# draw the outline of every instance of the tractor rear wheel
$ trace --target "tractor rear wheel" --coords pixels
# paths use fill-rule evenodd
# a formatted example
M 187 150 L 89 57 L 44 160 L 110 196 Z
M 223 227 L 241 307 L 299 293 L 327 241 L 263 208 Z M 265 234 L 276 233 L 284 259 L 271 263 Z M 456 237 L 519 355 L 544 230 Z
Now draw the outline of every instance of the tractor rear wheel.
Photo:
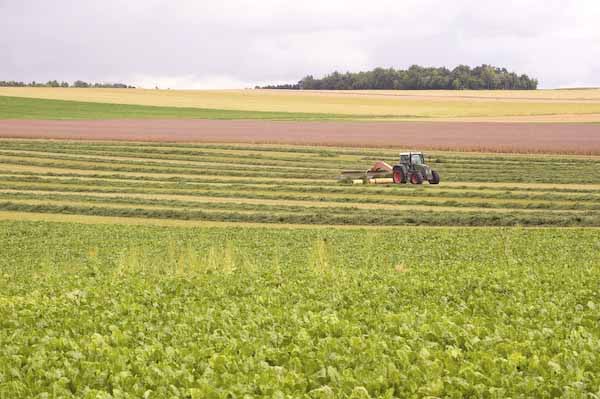
M 420 172 L 416 172 L 411 174 L 410 179 L 412 184 L 422 184 L 423 182 L 423 178 Z
M 432 179 L 430 180 L 429 181 L 430 184 L 439 184 L 440 180 L 440 177 L 437 171 L 432 170 Z
M 403 170 L 399 168 L 398 168 L 393 171 L 393 182 L 396 184 L 402 184 L 406 183 L 406 177 Z

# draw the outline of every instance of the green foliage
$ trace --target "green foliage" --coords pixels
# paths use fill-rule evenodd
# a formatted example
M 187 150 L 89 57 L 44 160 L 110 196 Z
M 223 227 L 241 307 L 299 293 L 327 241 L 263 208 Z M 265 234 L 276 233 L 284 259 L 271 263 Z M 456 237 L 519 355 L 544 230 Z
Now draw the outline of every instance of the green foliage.
M 312 75 L 307 76 L 294 85 L 289 84 L 268 86 L 262 87 L 268 89 L 294 89 L 317 90 L 362 90 L 366 89 L 407 90 L 459 90 L 463 89 L 480 90 L 500 90 L 504 89 L 521 90 L 533 90 L 537 88 L 538 81 L 525 75 L 518 75 L 505 69 L 483 64 L 474 68 L 462 64 L 451 70 L 446 68 L 422 67 L 414 64 L 408 70 L 376 68 L 372 71 L 342 74 L 336 71 L 320 79 L 315 79 Z
M 246 111 L 210 109 L 197 108 L 169 107 L 117 104 L 72 101 L 0 96 L 0 119 L 37 119 L 60 120 L 95 119 L 139 119 L 156 118 L 222 119 L 226 120 L 245 119 L 291 120 L 334 120 L 339 119 L 343 120 L 357 118 L 359 116 L 345 115 L 280 112 Z M 360 116 L 360 118 L 386 118 L 381 116 Z
M 370 165 L 374 159 L 394 160 L 398 151 L 386 150 L 208 144 L 103 143 L 6 140 L 0 142 L 0 210 L 43 213 L 248 222 L 374 225 L 380 228 L 248 228 L 233 224 L 227 228 L 175 228 L 35 222 L 0 221 L 0 398 L 296 398 L 515 397 L 596 397 L 600 395 L 600 241 L 598 229 L 464 228 L 382 227 L 395 224 L 472 225 L 600 225 L 598 158 L 590 157 L 434 153 L 429 163 L 442 173 L 445 186 L 346 186 L 334 182 L 340 168 Z M 413 204 L 413 209 L 394 208 L 399 204 Z
M 65 88 L 70 87 L 69 82 L 59 82 L 56 80 L 51 80 L 45 83 L 37 82 L 33 81 L 29 83 L 26 83 L 22 81 L 0 81 L 0 87 L 54 87 L 52 88 L 61 87 Z M 93 83 L 87 82 L 80 80 L 76 80 L 71 87 L 78 88 L 124 88 L 133 89 L 136 87 L 121 83 Z
M 31 222 L 0 222 L 0 397 L 21 398 L 277 398 L 534 397 L 595 397 L 600 385 L 600 305 L 598 301 L 600 246 L 597 230 L 414 228 L 378 230 L 223 228 L 190 229 Z

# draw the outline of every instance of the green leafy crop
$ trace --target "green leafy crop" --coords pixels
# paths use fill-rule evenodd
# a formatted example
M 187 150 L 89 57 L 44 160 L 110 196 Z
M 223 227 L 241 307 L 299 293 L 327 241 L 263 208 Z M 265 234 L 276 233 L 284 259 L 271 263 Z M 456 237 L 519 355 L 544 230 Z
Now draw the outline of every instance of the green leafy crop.
M 0 221 L 0 398 L 299 398 L 514 397 L 595 397 L 600 394 L 600 239 L 597 229 L 447 228 L 353 229 L 178 228 Z

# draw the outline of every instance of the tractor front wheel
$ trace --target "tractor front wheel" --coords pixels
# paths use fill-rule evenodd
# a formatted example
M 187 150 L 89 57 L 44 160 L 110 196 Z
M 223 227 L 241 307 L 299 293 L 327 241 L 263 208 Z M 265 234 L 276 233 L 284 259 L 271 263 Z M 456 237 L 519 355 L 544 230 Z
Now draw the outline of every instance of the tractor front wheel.
M 429 181 L 430 184 L 439 184 L 440 182 L 440 177 L 437 171 L 432 170 L 432 179 L 430 180 Z
M 419 185 L 423 183 L 423 178 L 420 172 L 416 172 L 411 174 L 410 179 L 412 184 L 417 184 Z
M 393 182 L 396 184 L 402 184 L 406 183 L 406 177 L 403 170 L 399 168 L 393 171 Z

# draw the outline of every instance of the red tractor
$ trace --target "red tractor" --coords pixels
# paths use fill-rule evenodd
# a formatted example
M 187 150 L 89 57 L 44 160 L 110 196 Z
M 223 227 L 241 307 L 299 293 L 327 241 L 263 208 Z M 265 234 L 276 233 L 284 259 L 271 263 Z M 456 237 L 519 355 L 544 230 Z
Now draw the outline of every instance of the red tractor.
M 440 180 L 440 176 L 438 172 L 434 170 L 429 166 L 425 164 L 425 158 L 423 152 L 407 152 L 400 154 L 400 160 L 398 164 L 392 166 L 383 161 L 378 161 L 366 172 L 354 170 L 342 171 L 340 178 L 342 180 L 357 182 L 370 183 L 368 182 L 379 183 L 387 183 L 404 184 L 408 182 L 415 184 L 422 184 L 425 180 L 432 184 L 439 184 Z

